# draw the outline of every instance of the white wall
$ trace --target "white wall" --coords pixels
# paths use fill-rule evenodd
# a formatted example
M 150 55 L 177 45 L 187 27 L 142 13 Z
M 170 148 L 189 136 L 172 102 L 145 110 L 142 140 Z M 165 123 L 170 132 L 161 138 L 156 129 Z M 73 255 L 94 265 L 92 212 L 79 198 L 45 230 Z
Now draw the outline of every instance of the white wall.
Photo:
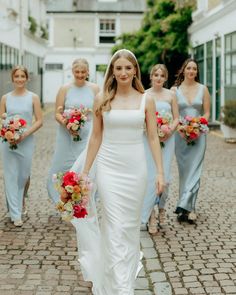
M 230 33 L 236 30 L 236 1 L 232 1 L 229 5 L 224 7 L 224 9 L 219 10 L 213 15 L 205 15 L 205 17 L 200 19 L 194 23 L 189 29 L 190 36 L 190 40 L 194 47 L 198 45 L 202 44 L 217 37 Z

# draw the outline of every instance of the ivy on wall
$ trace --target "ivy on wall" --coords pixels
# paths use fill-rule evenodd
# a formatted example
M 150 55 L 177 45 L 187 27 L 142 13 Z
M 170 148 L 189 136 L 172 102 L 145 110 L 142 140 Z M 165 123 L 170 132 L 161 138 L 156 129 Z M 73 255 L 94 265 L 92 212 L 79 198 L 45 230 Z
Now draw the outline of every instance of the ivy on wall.
M 147 0 L 147 10 L 145 14 L 141 28 L 137 31 L 133 33 L 125 33 L 118 37 L 119 44 L 113 47 L 112 53 L 121 48 L 127 48 L 134 52 L 139 61 L 144 79 L 144 84 L 145 86 L 149 85 L 149 73 L 152 66 L 157 63 L 165 63 L 169 71 L 169 76 L 170 86 L 173 84 L 177 70 L 179 69 L 183 61 L 187 58 L 189 45 L 187 29 L 193 21 L 191 16 L 194 6 L 195 1 L 189 0 L 182 1 L 180 6 L 180 1 L 172 0 Z

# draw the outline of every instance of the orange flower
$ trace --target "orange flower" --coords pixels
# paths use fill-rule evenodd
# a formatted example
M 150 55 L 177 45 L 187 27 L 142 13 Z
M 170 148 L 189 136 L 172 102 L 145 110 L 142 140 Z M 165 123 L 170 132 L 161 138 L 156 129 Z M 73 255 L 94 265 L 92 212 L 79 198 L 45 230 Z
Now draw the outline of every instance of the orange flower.
M 73 189 L 74 193 L 80 193 L 81 190 L 79 186 L 77 185 L 75 185 Z
M 5 138 L 6 138 L 8 142 L 13 139 L 14 139 L 14 135 L 11 131 L 7 131 L 5 134 Z
M 192 130 L 195 129 L 191 126 L 187 126 L 186 128 L 186 132 L 189 134 L 194 131 Z

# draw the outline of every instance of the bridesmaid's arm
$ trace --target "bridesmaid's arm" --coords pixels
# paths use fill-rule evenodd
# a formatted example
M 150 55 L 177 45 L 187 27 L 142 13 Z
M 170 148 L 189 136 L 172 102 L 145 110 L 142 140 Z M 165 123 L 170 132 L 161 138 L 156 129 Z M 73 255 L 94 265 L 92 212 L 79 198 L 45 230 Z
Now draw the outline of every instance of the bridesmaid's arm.
M 95 159 L 101 144 L 102 140 L 103 129 L 103 125 L 102 114 L 100 114 L 96 115 L 96 111 L 98 107 L 100 100 L 101 99 L 99 95 L 95 97 L 93 109 L 93 127 L 91 135 L 89 141 L 86 158 L 84 167 L 83 172 L 84 174 L 88 174 L 91 167 Z
M 6 95 L 3 95 L 0 102 L 0 117 L 2 117 L 2 116 L 6 111 Z
M 62 114 L 64 110 L 65 97 L 68 87 L 64 86 L 62 86 L 59 90 L 56 97 L 55 112 L 55 118 L 58 123 L 64 126 L 66 126 L 66 120 L 62 115 Z
M 43 123 L 42 114 L 41 106 L 39 97 L 35 94 L 33 96 L 33 110 L 35 119 L 31 127 L 24 132 L 21 136 L 20 139 L 15 143 L 18 143 L 22 141 L 27 137 L 32 134 L 36 131 L 41 127 L 42 127 Z
M 157 193 L 159 194 L 163 192 L 164 190 L 164 175 L 161 150 L 160 143 L 157 131 L 156 117 L 155 114 L 155 104 L 153 100 L 150 96 L 147 96 L 146 105 L 146 121 L 147 135 L 151 151 L 158 171 L 157 180 Z
M 207 87 L 205 85 L 204 89 L 205 87 L 204 92 L 203 103 L 203 107 L 204 115 L 203 115 L 208 121 L 210 117 L 210 95 Z
M 173 119 L 172 126 L 171 124 L 172 134 L 175 131 L 179 123 L 179 112 L 178 105 L 175 93 L 173 93 L 171 104 Z

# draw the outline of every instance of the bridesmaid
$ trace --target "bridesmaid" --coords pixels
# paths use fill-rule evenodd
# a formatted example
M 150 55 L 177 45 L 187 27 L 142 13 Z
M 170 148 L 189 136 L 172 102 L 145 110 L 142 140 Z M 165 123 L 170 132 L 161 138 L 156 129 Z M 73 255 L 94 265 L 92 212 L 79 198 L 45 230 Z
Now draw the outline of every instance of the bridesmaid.
M 15 226 L 22 226 L 23 223 L 22 218 L 22 212 L 24 191 L 25 193 L 28 188 L 34 147 L 33 133 L 39 129 L 42 125 L 42 114 L 39 97 L 35 94 L 26 89 L 26 84 L 29 77 L 27 69 L 22 66 L 17 66 L 12 70 L 11 77 L 14 87 L 13 91 L 3 95 L 0 105 L 0 116 L 6 113 L 8 118 L 18 115 L 21 118 L 26 120 L 27 124 L 26 130 L 17 141 L 10 139 L 9 142 L 4 142 L 2 145 L 2 153 L 5 189 L 7 205 L 11 219 Z M 14 150 L 9 149 L 9 144 L 17 144 L 18 148 Z M 35 118 L 33 125 L 32 120 L 33 114 Z
M 48 193 L 53 202 L 57 203 L 59 199 L 59 193 L 55 190 L 53 180 L 53 174 L 60 172 L 64 172 L 71 168 L 71 167 L 79 155 L 85 148 L 90 130 L 92 116 L 90 115 L 85 125 L 81 130 L 80 134 L 81 140 L 79 141 L 73 141 L 73 133 L 68 130 L 65 125 L 66 123 L 61 111 L 72 108 L 78 108 L 82 105 L 85 107 L 92 109 L 95 95 L 99 92 L 99 87 L 95 84 L 88 81 L 87 80 L 89 73 L 89 65 L 86 59 L 81 58 L 75 60 L 72 65 L 72 72 L 74 76 L 74 80 L 72 83 L 62 86 L 59 91 L 56 98 L 55 115 L 55 119 L 59 124 L 57 133 L 55 150 L 50 171 L 49 172 L 47 186 Z
M 200 179 L 206 147 L 206 137 L 203 133 L 195 142 L 195 146 L 187 145 L 184 139 L 177 133 L 176 136 L 176 141 L 175 150 L 179 173 L 179 198 L 175 212 L 179 221 L 186 221 L 193 224 L 197 217 L 195 211 L 196 200 L 200 186 Z M 209 121 L 210 113 L 210 95 L 207 87 L 199 83 L 199 68 L 197 62 L 190 58 L 184 62 L 177 76 L 173 89 L 176 93 L 180 114 L 183 117 L 187 115 L 194 117 L 204 116 Z
M 173 134 L 178 124 L 178 106 L 174 92 L 163 87 L 168 78 L 168 70 L 164 64 L 156 64 L 151 70 L 150 76 L 152 87 L 145 91 L 154 99 L 156 106 L 156 110 L 161 114 L 166 113 L 172 120 L 170 127 L 171 128 L 170 133 L 160 140 L 164 142 L 164 146 L 162 149 L 162 153 L 166 188 L 163 193 L 159 195 L 156 194 L 155 183 L 155 178 L 156 172 L 155 167 L 150 150 L 145 136 L 145 145 L 148 168 L 148 184 L 142 212 L 142 224 L 148 224 L 149 233 L 154 234 L 157 232 L 157 222 L 156 213 L 154 209 L 155 204 L 158 204 L 159 214 L 158 213 L 159 224 L 163 223 L 165 218 L 165 206 L 168 195 L 169 184 L 171 179 L 170 173 L 172 160 L 174 153 L 174 138 Z

